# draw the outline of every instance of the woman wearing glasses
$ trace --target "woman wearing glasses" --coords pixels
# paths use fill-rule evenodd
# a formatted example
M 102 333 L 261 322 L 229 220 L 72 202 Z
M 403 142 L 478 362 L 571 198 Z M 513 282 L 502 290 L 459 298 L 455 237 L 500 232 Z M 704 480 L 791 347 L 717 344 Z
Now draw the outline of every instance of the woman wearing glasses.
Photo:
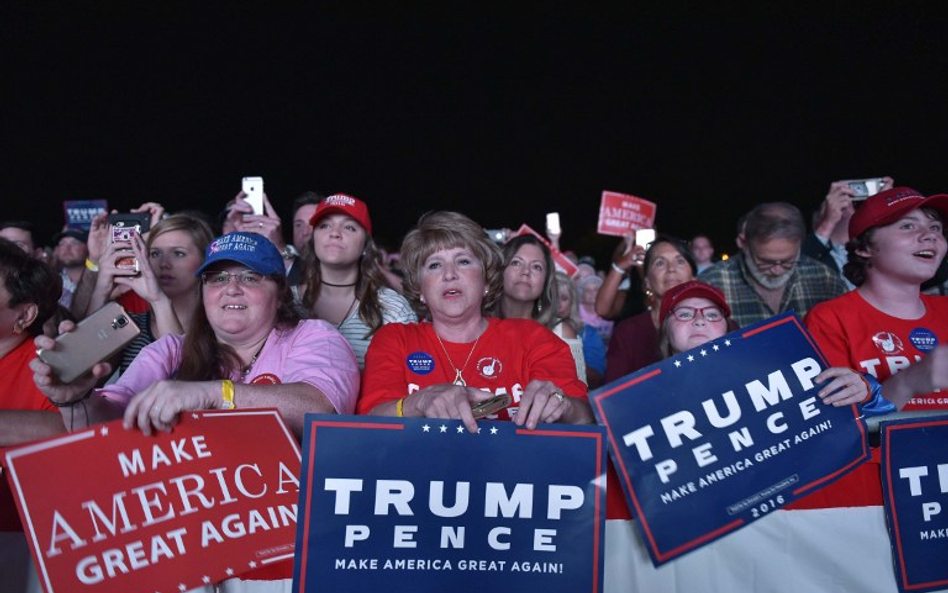
M 301 434 L 304 412 L 352 413 L 359 388 L 359 370 L 351 347 L 335 329 L 324 321 L 299 319 L 285 275 L 285 268 L 279 251 L 261 235 L 237 232 L 216 239 L 207 249 L 207 259 L 197 272 L 202 281 L 201 303 L 186 336 L 167 335 L 144 349 L 117 383 L 92 391 L 96 381 L 110 372 L 108 363 L 99 363 L 92 372 L 70 384 L 59 384 L 49 366 L 37 361 L 32 365 L 35 383 L 52 400 L 62 403 L 83 401 L 91 421 L 103 421 L 124 415 L 126 427 L 138 426 L 143 432 L 172 429 L 181 411 L 202 409 L 276 407 L 297 437 Z M 53 340 L 41 337 L 36 340 L 37 347 L 56 348 Z

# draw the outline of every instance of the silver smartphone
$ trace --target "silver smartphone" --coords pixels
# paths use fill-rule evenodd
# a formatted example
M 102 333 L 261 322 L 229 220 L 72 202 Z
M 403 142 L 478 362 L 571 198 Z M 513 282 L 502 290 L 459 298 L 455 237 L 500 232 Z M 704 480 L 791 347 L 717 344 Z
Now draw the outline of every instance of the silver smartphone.
M 129 344 L 140 332 L 139 328 L 130 318 L 122 306 L 114 302 L 110 302 L 79 323 L 73 331 L 62 334 L 56 338 L 56 346 L 52 349 L 38 349 L 37 354 L 42 361 L 51 366 L 61 382 L 69 383 L 86 373 L 97 363 L 108 359 Z
M 850 189 L 855 193 L 851 198 L 852 201 L 862 201 L 873 195 L 880 192 L 885 182 L 885 178 L 868 178 L 864 179 L 845 180 Z

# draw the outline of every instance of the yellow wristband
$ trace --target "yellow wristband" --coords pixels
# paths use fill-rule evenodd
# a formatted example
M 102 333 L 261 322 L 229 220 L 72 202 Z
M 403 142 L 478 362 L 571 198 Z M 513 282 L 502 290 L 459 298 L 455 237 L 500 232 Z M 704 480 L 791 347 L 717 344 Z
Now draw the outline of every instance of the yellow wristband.
M 404 398 L 400 398 L 397 402 L 396 407 L 396 411 L 397 417 L 404 417 L 403 409 L 404 399 Z
M 99 270 L 99 266 L 91 261 L 88 257 L 85 261 L 85 264 L 86 268 L 93 272 L 98 272 Z
M 222 380 L 222 394 L 223 400 L 222 409 L 235 409 L 236 407 L 234 400 L 235 394 L 235 389 L 232 380 Z

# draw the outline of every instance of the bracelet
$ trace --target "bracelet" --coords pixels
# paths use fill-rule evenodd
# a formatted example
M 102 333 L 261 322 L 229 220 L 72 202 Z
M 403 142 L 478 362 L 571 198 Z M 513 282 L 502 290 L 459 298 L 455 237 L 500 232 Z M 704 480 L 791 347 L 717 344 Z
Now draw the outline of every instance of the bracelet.
M 52 404 L 58 408 L 69 408 L 81 403 L 90 398 L 92 394 L 92 389 L 82 397 L 76 400 L 68 402 L 58 402 L 48 397 L 47 398 Z
M 404 413 L 403 406 L 405 397 L 398 399 L 396 406 L 396 413 L 397 417 L 404 417 Z
M 235 389 L 232 381 L 227 379 L 222 380 L 222 393 L 223 401 L 222 408 L 230 410 L 237 408 L 234 401 L 235 393 Z
M 627 272 L 627 270 L 624 270 L 618 266 L 613 262 L 611 265 L 613 270 L 614 270 L 620 274 L 624 276 Z
M 98 272 L 99 270 L 99 266 L 87 258 L 85 261 L 85 267 L 89 270 L 93 272 Z

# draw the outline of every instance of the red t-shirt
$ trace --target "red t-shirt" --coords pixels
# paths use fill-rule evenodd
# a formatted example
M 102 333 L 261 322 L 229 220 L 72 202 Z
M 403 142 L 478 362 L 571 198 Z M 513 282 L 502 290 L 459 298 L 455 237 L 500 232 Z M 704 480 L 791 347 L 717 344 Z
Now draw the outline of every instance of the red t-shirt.
M 4 385 L 0 388 L 0 410 L 50 411 L 59 414 L 58 409 L 39 391 L 33 380 L 33 373 L 28 364 L 36 355 L 35 347 L 32 339 L 27 339 L 0 360 L 0 376 Z M 5 479 L 0 479 L 0 531 L 18 531 L 22 529 L 16 510 L 14 500 Z M 0 464 L 7 448 L 0 447 Z
M 368 350 L 357 412 L 364 415 L 380 404 L 399 399 L 426 387 L 454 382 L 456 374 L 454 364 L 458 365 L 468 386 L 478 388 L 498 395 L 506 393 L 512 396 L 512 405 L 489 418 L 510 420 L 510 410 L 517 409 L 524 388 L 533 379 L 551 381 L 568 396 L 586 398 L 587 388 L 577 377 L 573 359 L 566 343 L 540 324 L 530 320 L 490 318 L 488 327 L 476 343 L 459 344 L 443 341 L 443 350 L 431 323 L 386 324 L 375 334 Z
M 815 306 L 806 316 L 805 324 L 832 366 L 840 366 L 871 374 L 883 382 L 900 370 L 919 361 L 928 352 L 940 344 L 948 343 L 948 297 L 921 295 L 926 311 L 922 318 L 910 320 L 893 317 L 878 310 L 865 300 L 857 290 Z M 948 409 L 948 393 L 935 393 L 914 397 L 906 406 L 904 410 Z

